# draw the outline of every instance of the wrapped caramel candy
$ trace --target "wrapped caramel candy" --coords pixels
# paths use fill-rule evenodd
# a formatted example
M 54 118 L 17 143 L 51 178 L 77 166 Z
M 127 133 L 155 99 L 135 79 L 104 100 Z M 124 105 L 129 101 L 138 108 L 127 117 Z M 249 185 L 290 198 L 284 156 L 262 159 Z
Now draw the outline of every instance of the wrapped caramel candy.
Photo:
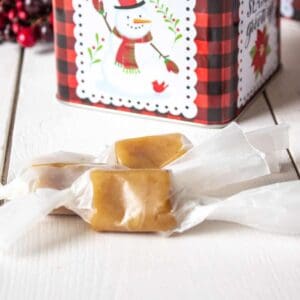
M 1 190 L 5 195 L 6 200 L 24 196 L 39 189 L 45 188 L 59 190 L 63 190 L 70 187 L 76 179 L 89 169 L 102 165 L 101 163 L 97 163 L 97 159 L 93 156 L 68 152 L 58 152 L 48 155 L 42 156 L 31 161 L 27 167 L 25 167 L 15 181 L 8 185 L 3 187 L 0 191 L 0 197 L 1 195 Z M 55 210 L 54 213 L 63 214 L 72 214 L 74 213 L 62 207 Z
M 70 187 L 76 179 L 82 175 L 86 171 L 96 166 L 95 164 L 91 164 L 59 163 L 52 163 L 54 164 L 34 165 L 30 168 L 30 172 L 34 173 L 31 188 L 32 186 L 32 191 L 45 188 L 59 190 L 63 190 Z M 52 212 L 55 214 L 73 214 L 73 212 L 63 207 L 59 207 Z
M 189 140 L 181 134 L 174 133 L 176 134 L 170 134 L 154 136 L 149 136 L 122 140 L 115 143 L 115 152 L 116 162 L 121 165 L 134 169 L 145 168 L 161 168 L 172 162 L 187 152 L 192 146 Z
M 43 188 L 49 188 L 53 189 L 62 190 L 70 187 L 75 180 L 92 167 L 95 165 L 81 164 L 59 164 L 52 164 L 38 165 L 34 165 L 30 168 L 31 172 L 35 172 L 35 178 L 32 183 L 32 191 Z
M 152 232 L 167 231 L 175 228 L 176 224 L 175 217 L 171 213 L 172 208 L 170 200 L 171 194 L 171 179 L 168 171 L 156 170 L 105 170 L 97 169 L 90 171 L 90 178 L 93 188 L 93 214 L 90 222 L 93 229 L 100 231 L 119 231 Z
M 247 137 L 237 125 L 233 124 L 224 129 L 214 136 L 194 147 L 185 154 L 161 169 L 129 169 L 121 166 L 100 164 L 101 159 L 92 157 L 62 153 L 50 155 L 51 159 L 44 159 L 32 162 L 14 181 L 5 186 L 0 187 L 0 199 L 12 200 L 0 209 L 0 247 L 10 243 L 24 232 L 33 224 L 56 208 L 63 206 L 74 212 L 98 231 L 145 232 L 161 232 L 165 233 L 182 232 L 208 219 L 225 220 L 267 230 L 279 229 L 278 220 L 283 223 L 283 233 L 294 232 L 290 228 L 291 224 L 286 221 L 287 216 L 295 217 L 292 211 L 285 215 L 281 214 L 284 203 L 272 194 L 273 190 L 284 191 L 292 197 L 291 207 L 296 211 L 300 210 L 294 196 L 299 189 L 299 183 L 286 186 L 264 188 L 242 193 L 225 200 L 206 197 L 207 194 L 227 186 L 270 174 L 271 169 L 267 159 L 271 153 L 287 147 L 286 128 L 274 127 L 264 130 L 254 131 Z M 267 210 L 273 206 L 274 216 L 266 221 L 263 216 L 267 216 Z M 269 143 L 259 143 L 259 139 Z M 274 197 L 274 201 L 268 202 L 270 198 Z

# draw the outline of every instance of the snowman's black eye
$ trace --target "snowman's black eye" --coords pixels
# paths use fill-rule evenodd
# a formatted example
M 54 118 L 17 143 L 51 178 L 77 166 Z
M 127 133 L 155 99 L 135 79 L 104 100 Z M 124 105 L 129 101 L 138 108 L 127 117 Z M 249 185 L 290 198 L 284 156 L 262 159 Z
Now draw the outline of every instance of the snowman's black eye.
M 127 20 L 128 19 L 131 17 L 127 16 Z
M 139 15 L 139 18 L 142 18 L 142 15 Z

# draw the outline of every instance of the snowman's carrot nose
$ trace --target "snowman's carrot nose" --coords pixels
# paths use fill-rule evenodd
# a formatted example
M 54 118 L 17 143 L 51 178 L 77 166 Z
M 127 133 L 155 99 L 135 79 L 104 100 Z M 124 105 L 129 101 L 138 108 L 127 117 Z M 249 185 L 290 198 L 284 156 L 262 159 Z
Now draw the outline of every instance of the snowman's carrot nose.
M 151 23 L 151 20 L 145 19 L 134 19 L 133 22 L 135 24 L 144 24 Z

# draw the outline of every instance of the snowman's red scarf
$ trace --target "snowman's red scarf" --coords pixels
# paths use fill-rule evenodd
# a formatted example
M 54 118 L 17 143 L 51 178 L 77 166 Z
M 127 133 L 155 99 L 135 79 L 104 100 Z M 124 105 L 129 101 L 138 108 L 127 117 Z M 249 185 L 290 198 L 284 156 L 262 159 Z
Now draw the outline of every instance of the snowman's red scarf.
M 117 52 L 116 59 L 116 64 L 120 65 L 121 66 L 125 69 L 129 71 L 138 71 L 139 69 L 138 65 L 136 61 L 135 52 L 135 44 L 138 43 L 144 43 L 149 42 L 153 39 L 152 38 L 151 32 L 148 32 L 143 38 L 135 39 L 130 39 L 124 36 L 115 28 L 114 27 L 113 33 L 118 37 L 122 39 L 122 42 Z

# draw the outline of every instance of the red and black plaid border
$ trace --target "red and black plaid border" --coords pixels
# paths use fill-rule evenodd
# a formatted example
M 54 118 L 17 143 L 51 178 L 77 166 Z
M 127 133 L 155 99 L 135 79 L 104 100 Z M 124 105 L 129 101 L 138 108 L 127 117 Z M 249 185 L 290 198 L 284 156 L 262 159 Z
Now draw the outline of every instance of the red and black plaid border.
M 238 64 L 239 4 L 239 0 L 199 0 L 195 8 L 197 36 L 195 41 L 197 45 L 198 52 L 196 58 L 198 67 L 196 71 L 198 79 L 197 89 L 198 95 L 196 102 L 198 109 L 198 114 L 195 120 L 205 124 L 223 124 L 228 122 L 236 117 L 238 113 L 237 108 L 237 101 L 238 95 L 237 91 L 238 83 Z
M 71 103 L 82 104 L 104 108 L 108 108 L 116 110 L 185 121 L 210 125 L 223 124 L 227 123 L 237 117 L 240 112 L 237 108 L 238 90 L 237 92 L 238 80 L 238 37 L 239 15 L 239 0 L 198 0 L 195 8 L 197 37 L 195 41 L 198 50 L 196 55 L 197 67 L 196 71 L 198 78 L 198 82 L 196 87 L 198 95 L 195 101 L 198 108 L 198 114 L 193 120 L 187 119 L 182 116 L 175 116 L 168 113 L 164 114 L 142 110 L 131 109 L 124 107 L 120 107 L 108 106 L 101 103 L 93 104 L 89 101 L 80 99 L 76 94 L 77 81 L 76 78 L 76 67 L 75 63 L 76 55 L 74 48 L 75 40 L 73 33 L 74 29 L 72 0 L 54 0 L 55 30 L 55 37 L 57 64 L 58 92 L 58 98 Z
M 65 101 L 81 103 L 82 101 L 77 97 L 76 92 L 77 83 L 76 76 L 76 72 L 77 70 L 75 62 L 76 58 L 76 54 L 74 49 L 75 43 L 75 39 L 73 34 L 75 26 L 73 22 L 73 14 L 74 12 L 72 4 L 72 0 L 54 0 L 54 15 L 55 23 L 54 21 L 55 37 L 55 47 L 56 53 L 57 71 L 58 89 L 57 94 L 58 98 Z

